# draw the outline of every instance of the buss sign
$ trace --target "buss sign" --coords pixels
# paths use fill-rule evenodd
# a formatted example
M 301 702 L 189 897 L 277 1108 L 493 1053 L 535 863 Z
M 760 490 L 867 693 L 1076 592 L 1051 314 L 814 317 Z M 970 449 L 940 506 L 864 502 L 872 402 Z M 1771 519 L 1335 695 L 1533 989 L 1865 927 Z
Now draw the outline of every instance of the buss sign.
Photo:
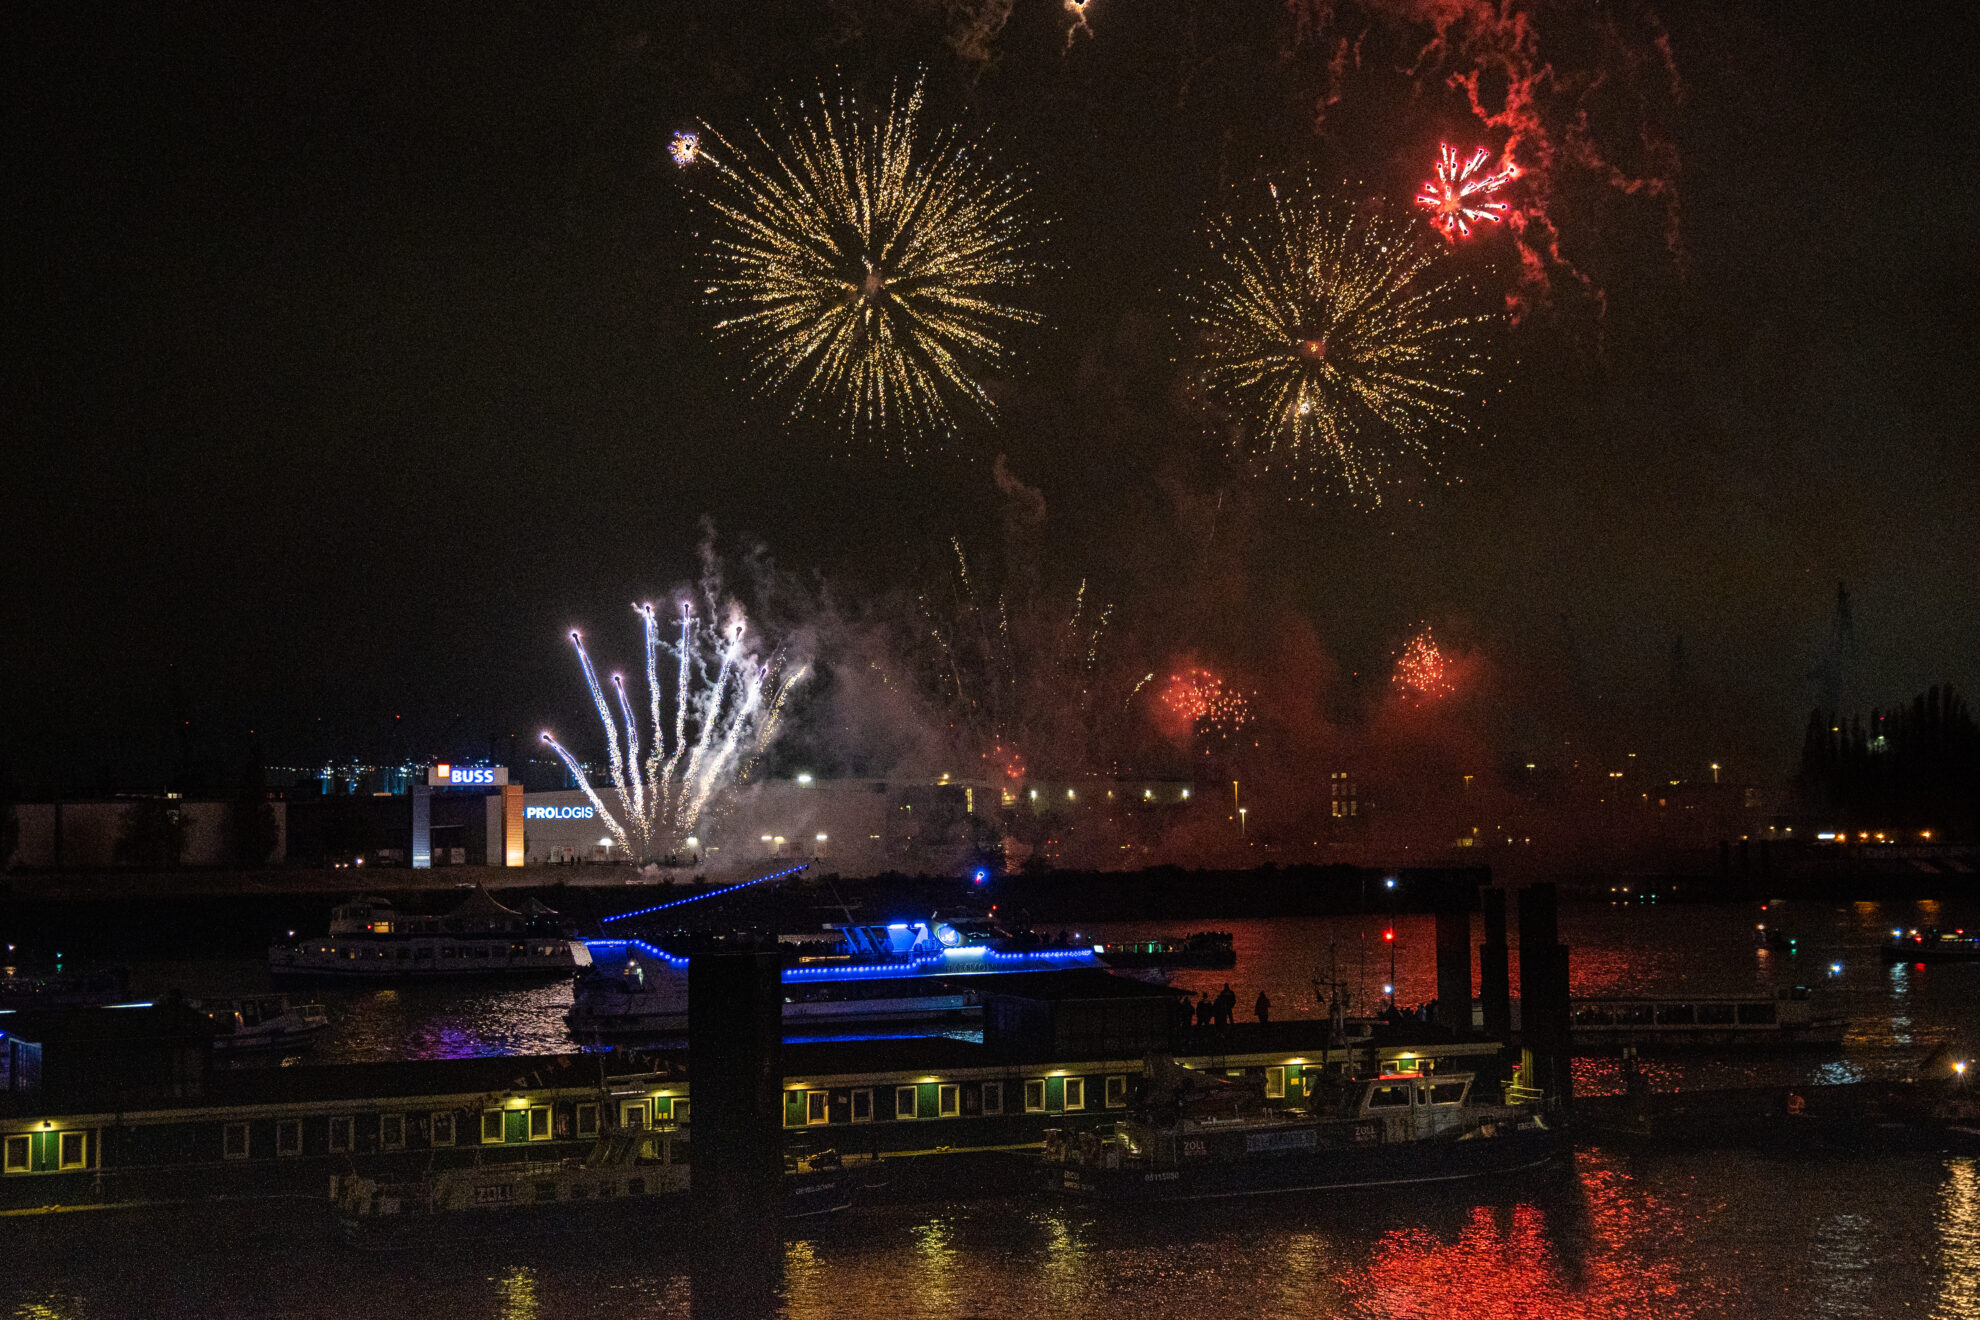
M 505 767 L 459 766 L 448 763 L 438 763 L 432 769 L 429 776 L 429 786 L 459 787 L 503 785 L 507 783 L 507 772 Z

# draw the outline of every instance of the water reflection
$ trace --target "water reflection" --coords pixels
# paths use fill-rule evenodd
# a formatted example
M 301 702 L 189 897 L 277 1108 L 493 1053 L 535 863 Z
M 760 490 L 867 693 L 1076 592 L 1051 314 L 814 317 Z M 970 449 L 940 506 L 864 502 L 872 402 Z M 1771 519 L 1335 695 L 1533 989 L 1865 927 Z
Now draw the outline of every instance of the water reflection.
M 539 1320 L 540 1308 L 537 1292 L 537 1277 L 535 1271 L 526 1267 L 518 1267 L 509 1271 L 498 1280 L 499 1311 L 500 1320 Z
M 9 1270 L 0 1273 L 0 1315 L 85 1320 L 133 1314 L 316 1317 L 413 1314 L 425 1320 L 550 1320 L 604 1314 L 635 1320 L 784 1316 L 788 1320 L 959 1320 L 995 1316 L 1118 1316 L 1128 1320 L 1202 1320 L 1206 1314 L 1369 1320 L 1718 1320 L 1902 1315 L 1980 1320 L 1980 1163 L 1968 1158 L 1769 1158 L 1732 1150 L 1635 1156 L 1595 1149 L 1542 1177 L 1104 1213 L 1039 1197 L 977 1203 L 864 1207 L 771 1244 L 765 1257 L 738 1241 L 687 1248 L 675 1216 L 607 1238 L 553 1238 L 508 1229 L 444 1251 L 355 1255 L 314 1222 L 188 1235 L 174 1217 L 8 1222 Z
M 1948 1160 L 1937 1219 L 1940 1246 L 1939 1259 L 1940 1280 L 1934 1320 L 1976 1320 L 1980 1315 L 1980 1163 L 1970 1158 Z
M 1866 1240 L 1872 1227 L 1863 1215 L 1845 1211 L 1826 1216 L 1817 1228 L 1809 1255 L 1810 1289 L 1816 1316 L 1855 1317 L 1876 1314 L 1869 1255 Z

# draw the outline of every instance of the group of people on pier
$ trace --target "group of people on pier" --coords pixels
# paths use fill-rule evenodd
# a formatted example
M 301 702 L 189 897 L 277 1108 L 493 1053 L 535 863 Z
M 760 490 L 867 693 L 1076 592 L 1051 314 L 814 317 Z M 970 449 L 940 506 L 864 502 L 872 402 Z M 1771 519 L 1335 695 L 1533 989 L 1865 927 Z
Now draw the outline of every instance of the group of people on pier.
M 1227 981 L 1215 997 L 1197 991 L 1193 1007 L 1187 994 L 1181 1002 L 1180 1007 L 1184 1025 L 1200 1028 L 1232 1026 L 1239 997 Z M 1270 1021 L 1271 1002 L 1267 994 L 1261 989 L 1253 1005 L 1253 1013 L 1258 1022 L 1265 1023 Z

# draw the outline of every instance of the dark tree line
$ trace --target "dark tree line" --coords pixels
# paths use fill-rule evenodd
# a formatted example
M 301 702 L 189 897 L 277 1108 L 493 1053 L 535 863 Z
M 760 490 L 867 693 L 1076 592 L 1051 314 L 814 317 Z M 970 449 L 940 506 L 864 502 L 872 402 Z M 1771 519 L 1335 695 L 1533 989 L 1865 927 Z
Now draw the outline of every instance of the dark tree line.
M 1936 686 L 1892 711 L 1873 711 L 1869 720 L 1817 709 L 1811 712 L 1805 736 L 1799 781 L 1804 808 L 1850 828 L 1923 830 L 1969 838 L 1980 832 L 1980 731 L 1962 698 L 1949 686 Z

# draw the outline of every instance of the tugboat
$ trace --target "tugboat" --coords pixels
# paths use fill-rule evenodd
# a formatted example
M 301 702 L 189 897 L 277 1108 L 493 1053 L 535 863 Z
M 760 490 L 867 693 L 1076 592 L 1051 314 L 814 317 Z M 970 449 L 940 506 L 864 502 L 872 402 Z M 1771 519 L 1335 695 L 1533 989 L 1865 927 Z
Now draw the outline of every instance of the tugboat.
M 334 909 L 328 936 L 270 947 L 270 969 L 272 976 L 342 980 L 453 979 L 480 976 L 556 978 L 590 965 L 590 954 L 552 910 L 531 899 L 521 910 L 507 908 L 479 886 L 453 910 L 440 917 L 400 914 L 387 899 L 362 895 Z
M 1962 928 L 1949 931 L 1933 928 L 1921 930 L 1915 928 L 1908 930 L 1894 929 L 1882 949 L 1883 960 L 1888 963 L 1980 960 L 1980 933 L 1968 933 Z
M 1262 1085 L 1187 1070 L 1166 1057 L 1146 1061 L 1141 1105 L 1110 1134 L 1047 1132 L 1047 1185 L 1072 1198 L 1119 1205 L 1456 1180 L 1531 1169 L 1551 1161 L 1565 1149 L 1563 1134 L 1536 1105 L 1479 1099 L 1473 1073 L 1403 1073 L 1358 1077 L 1314 1074 L 1318 1088 L 1302 1105 L 1270 1106 Z
M 214 1050 L 236 1052 L 263 1049 L 284 1049 L 304 1044 L 329 1026 L 328 1014 L 320 1003 L 294 1003 L 288 995 L 225 999 L 188 999 L 188 1006 L 206 1015 L 215 1025 Z

